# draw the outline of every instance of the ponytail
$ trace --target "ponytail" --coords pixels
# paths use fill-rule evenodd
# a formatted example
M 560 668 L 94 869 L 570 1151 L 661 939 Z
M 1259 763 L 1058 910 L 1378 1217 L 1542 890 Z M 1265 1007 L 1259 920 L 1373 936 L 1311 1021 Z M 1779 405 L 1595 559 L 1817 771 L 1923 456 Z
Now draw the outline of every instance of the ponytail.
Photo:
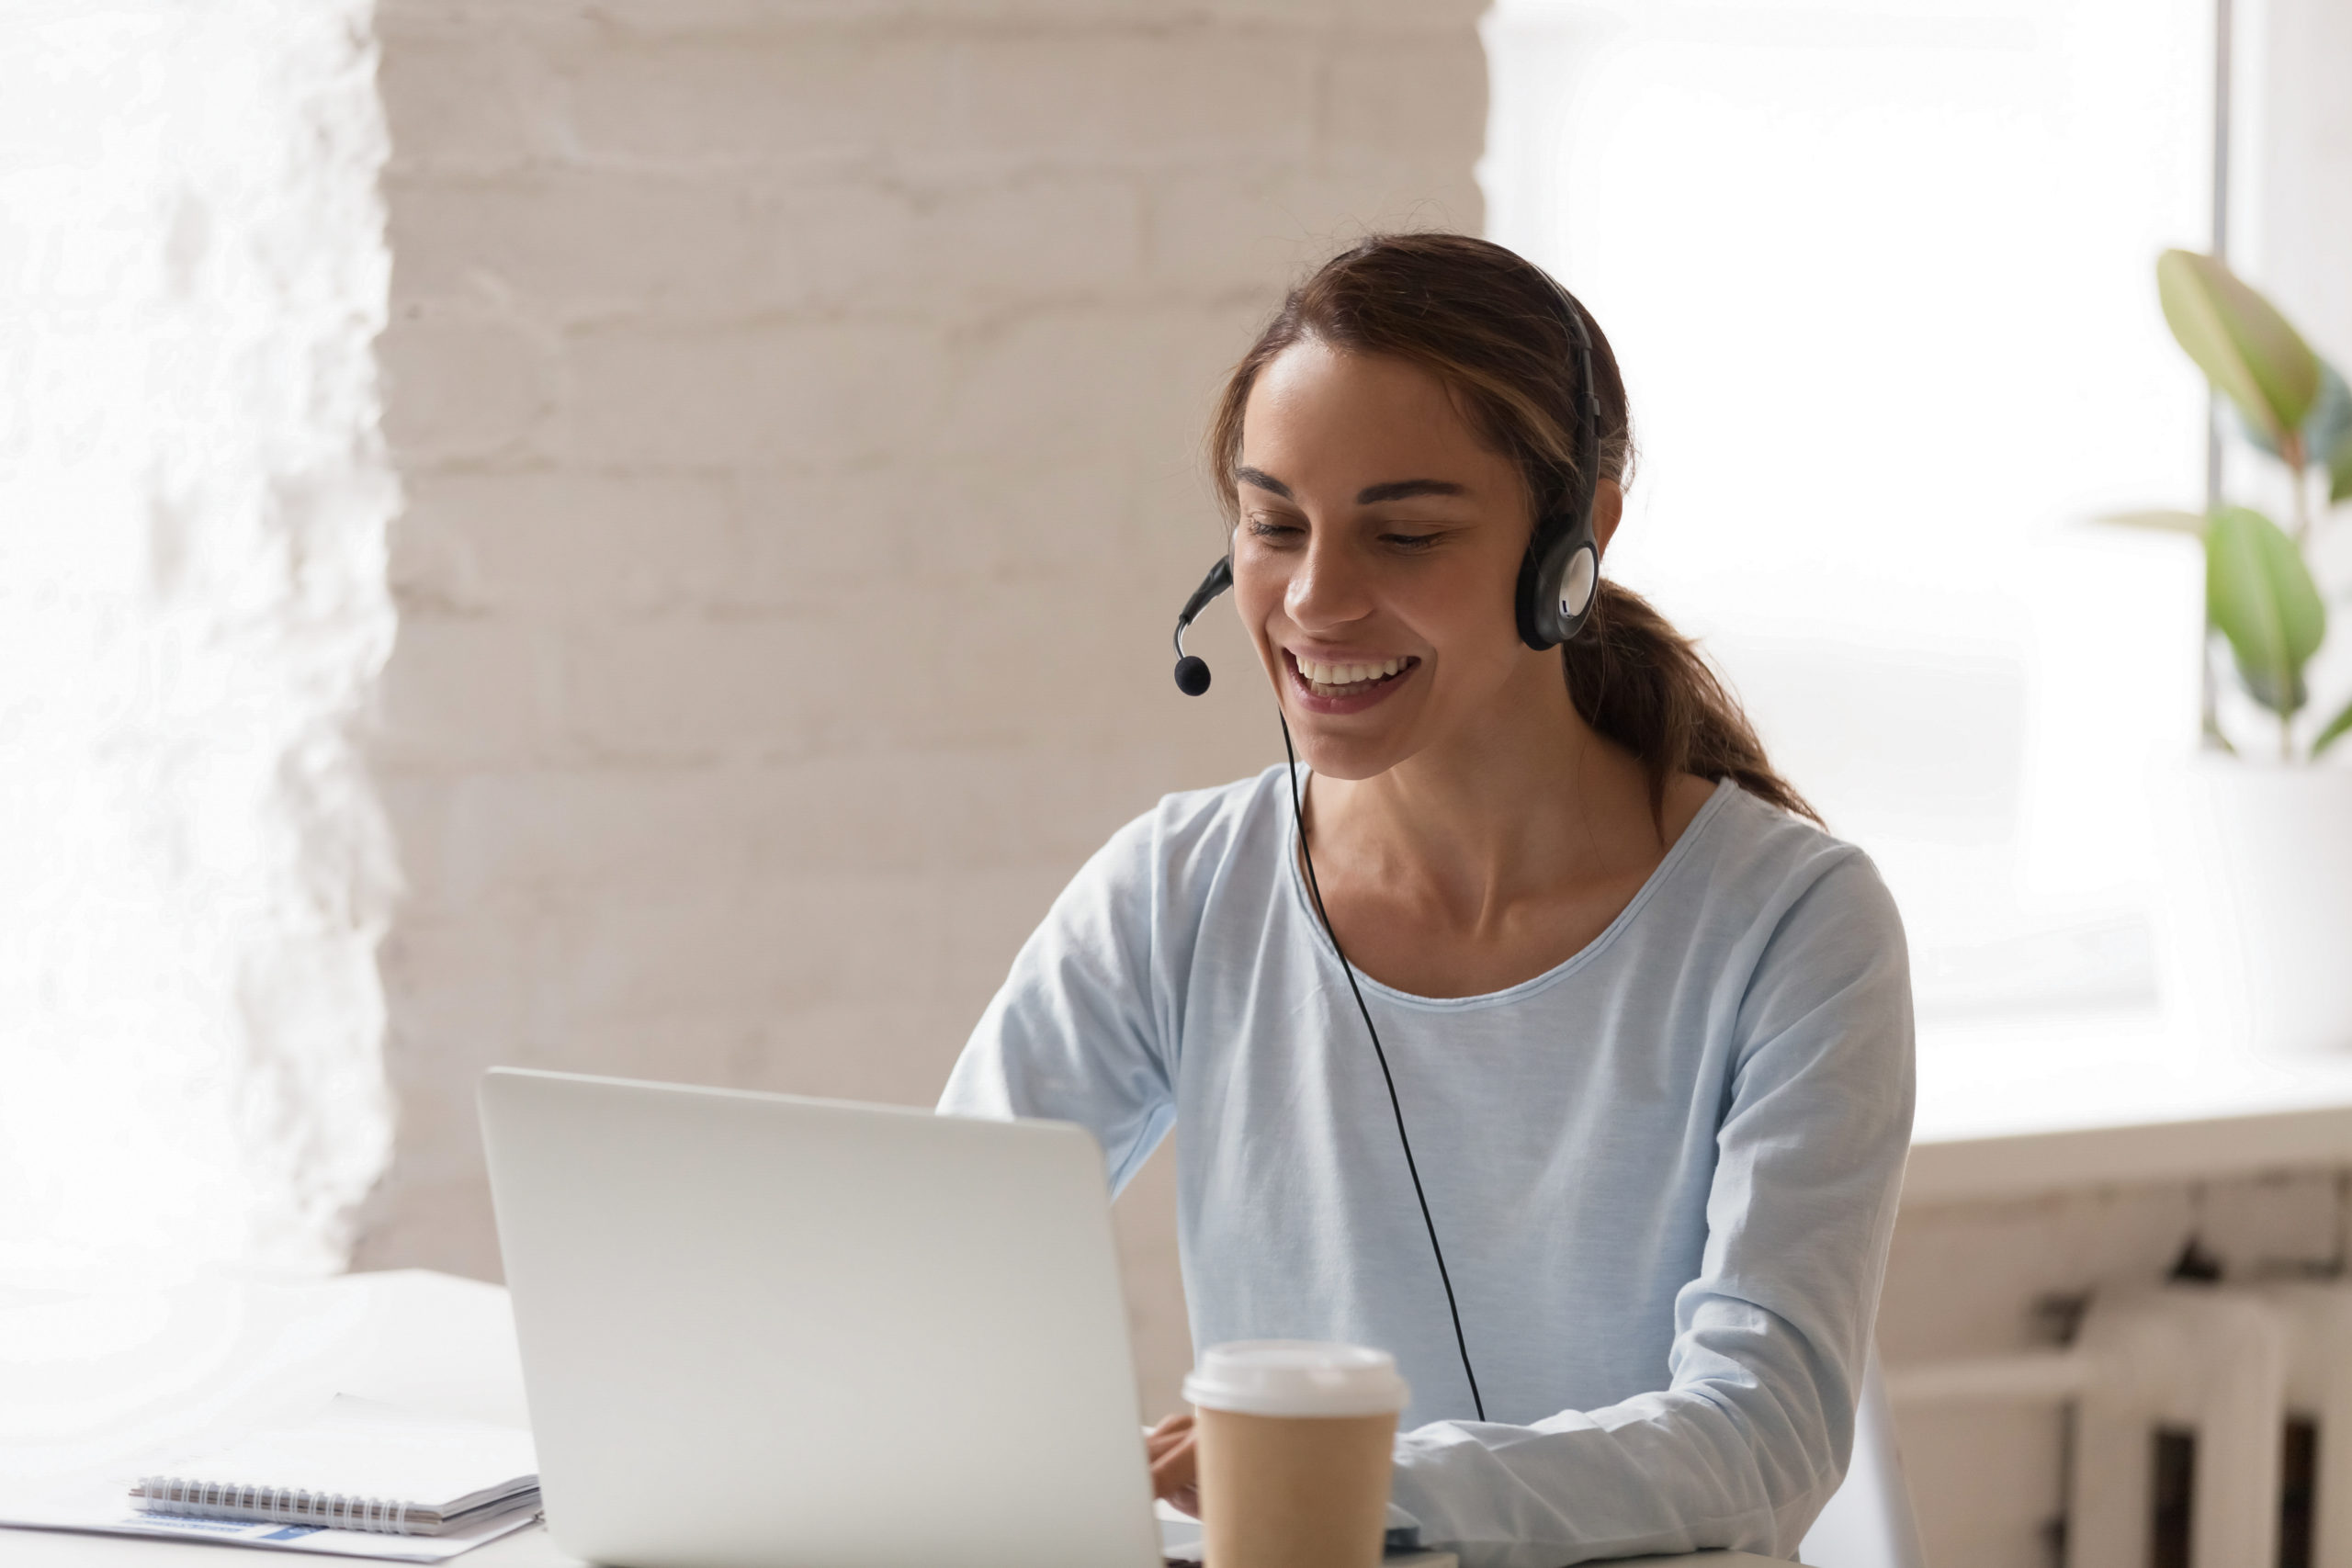
M 1682 637 L 1639 594 L 1604 579 L 1598 586 L 1596 603 L 1583 633 L 1561 649 L 1566 684 L 1577 712 L 1598 734 L 1634 753 L 1646 772 L 1653 818 L 1663 828 L 1665 791 L 1671 779 L 1684 773 L 1714 782 L 1730 776 L 1746 791 L 1779 808 L 1820 824 L 1818 813 L 1772 768 L 1746 714 L 1690 639 Z

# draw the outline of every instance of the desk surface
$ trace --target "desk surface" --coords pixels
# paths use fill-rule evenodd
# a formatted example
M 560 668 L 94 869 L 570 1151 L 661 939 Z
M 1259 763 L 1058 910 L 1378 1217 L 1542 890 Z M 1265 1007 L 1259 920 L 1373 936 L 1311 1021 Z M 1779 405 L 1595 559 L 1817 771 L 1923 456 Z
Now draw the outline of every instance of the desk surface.
M 418 1269 L 273 1285 L 215 1279 L 167 1289 L 72 1296 L 0 1295 L 0 1514 L 9 1498 L 79 1474 L 111 1472 L 152 1447 L 208 1445 L 213 1434 L 273 1422 L 345 1392 L 440 1414 L 520 1426 L 528 1424 L 510 1312 L 503 1289 Z M 355 1560 L 117 1536 L 0 1529 L 0 1568 L 38 1563 L 63 1568 L 169 1568 L 176 1562 L 210 1568 L 266 1562 L 281 1568 Z M 536 1526 L 454 1560 L 462 1568 L 585 1568 Z M 1769 1565 L 1768 1560 L 1735 1552 L 1645 1560 L 1709 1568 Z

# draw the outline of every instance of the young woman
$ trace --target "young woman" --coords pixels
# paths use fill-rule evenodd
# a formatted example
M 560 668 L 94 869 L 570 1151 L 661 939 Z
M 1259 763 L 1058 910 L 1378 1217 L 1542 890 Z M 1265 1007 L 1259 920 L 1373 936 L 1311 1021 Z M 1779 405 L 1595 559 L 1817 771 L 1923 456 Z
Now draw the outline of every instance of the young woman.
M 1393 1351 L 1415 1394 L 1395 1446 L 1394 1501 L 1471 1568 L 1724 1547 L 1789 1555 L 1843 1474 L 1912 1116 L 1912 1028 L 1905 943 L 1893 903 L 1866 857 L 1822 830 L 1698 655 L 1640 599 L 1604 580 L 1577 635 L 1548 652 L 1522 641 L 1514 604 L 1537 525 L 1576 503 L 1587 453 L 1574 305 L 1541 271 L 1499 247 L 1455 235 L 1374 238 L 1327 264 L 1296 289 L 1232 375 L 1209 446 L 1229 515 L 1235 600 L 1305 765 L 1165 800 L 1115 835 L 1058 898 L 972 1036 L 940 1103 L 945 1112 L 1068 1118 L 1099 1135 L 1116 1187 L 1179 1125 L 1182 1256 L 1196 1342 L 1283 1337 L 1356 1341 Z M 1603 550 L 1618 525 L 1631 450 L 1624 388 L 1604 338 L 1587 319 L 1600 429 L 1591 529 Z M 1153 1434 L 1156 1486 L 1182 1500 L 1193 1480 L 1188 1417 Z

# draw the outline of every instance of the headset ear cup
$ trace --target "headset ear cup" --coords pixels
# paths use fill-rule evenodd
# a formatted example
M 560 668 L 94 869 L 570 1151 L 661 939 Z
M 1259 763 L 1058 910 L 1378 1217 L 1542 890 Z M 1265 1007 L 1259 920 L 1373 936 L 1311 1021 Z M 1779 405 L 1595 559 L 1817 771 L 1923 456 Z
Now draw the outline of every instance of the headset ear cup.
M 1521 562 L 1515 594 L 1515 616 L 1521 641 L 1530 648 L 1539 650 L 1554 646 L 1554 640 L 1545 636 L 1544 609 L 1548 596 L 1535 548 L 1532 545 Z
M 1562 583 L 1558 604 L 1563 623 L 1572 627 L 1580 627 L 1596 593 L 1598 583 L 1597 553 L 1590 546 L 1577 547 L 1572 555 Z
M 1599 553 L 1589 516 L 1571 527 L 1539 528 L 1538 542 L 1522 562 L 1518 592 L 1517 611 L 1521 641 L 1531 648 L 1541 651 L 1572 639 L 1584 626 L 1598 592 Z

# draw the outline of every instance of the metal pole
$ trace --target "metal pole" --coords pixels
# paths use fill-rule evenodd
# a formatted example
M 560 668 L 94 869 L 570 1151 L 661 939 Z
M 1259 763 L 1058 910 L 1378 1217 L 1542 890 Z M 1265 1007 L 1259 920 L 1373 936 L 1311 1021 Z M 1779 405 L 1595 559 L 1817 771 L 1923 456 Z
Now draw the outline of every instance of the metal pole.
M 2217 261 L 2228 261 L 2230 152 L 2232 104 L 2233 0 L 2215 0 L 2213 109 L 2211 166 L 2211 253 Z M 2219 502 L 2221 450 L 2217 423 L 2213 428 L 2208 446 L 2208 490 L 2210 501 Z M 2218 413 L 2218 400 L 2212 405 Z
M 2233 0 L 2215 0 L 2213 69 L 2211 166 L 2211 254 L 2218 261 L 2227 262 L 2232 84 Z M 2223 463 L 2220 395 L 2209 383 L 2205 478 L 2206 506 L 2209 513 L 2222 503 Z M 2207 625 L 2200 645 L 2200 709 L 2202 735 L 2207 745 L 2221 744 L 2211 646 L 2211 627 Z

